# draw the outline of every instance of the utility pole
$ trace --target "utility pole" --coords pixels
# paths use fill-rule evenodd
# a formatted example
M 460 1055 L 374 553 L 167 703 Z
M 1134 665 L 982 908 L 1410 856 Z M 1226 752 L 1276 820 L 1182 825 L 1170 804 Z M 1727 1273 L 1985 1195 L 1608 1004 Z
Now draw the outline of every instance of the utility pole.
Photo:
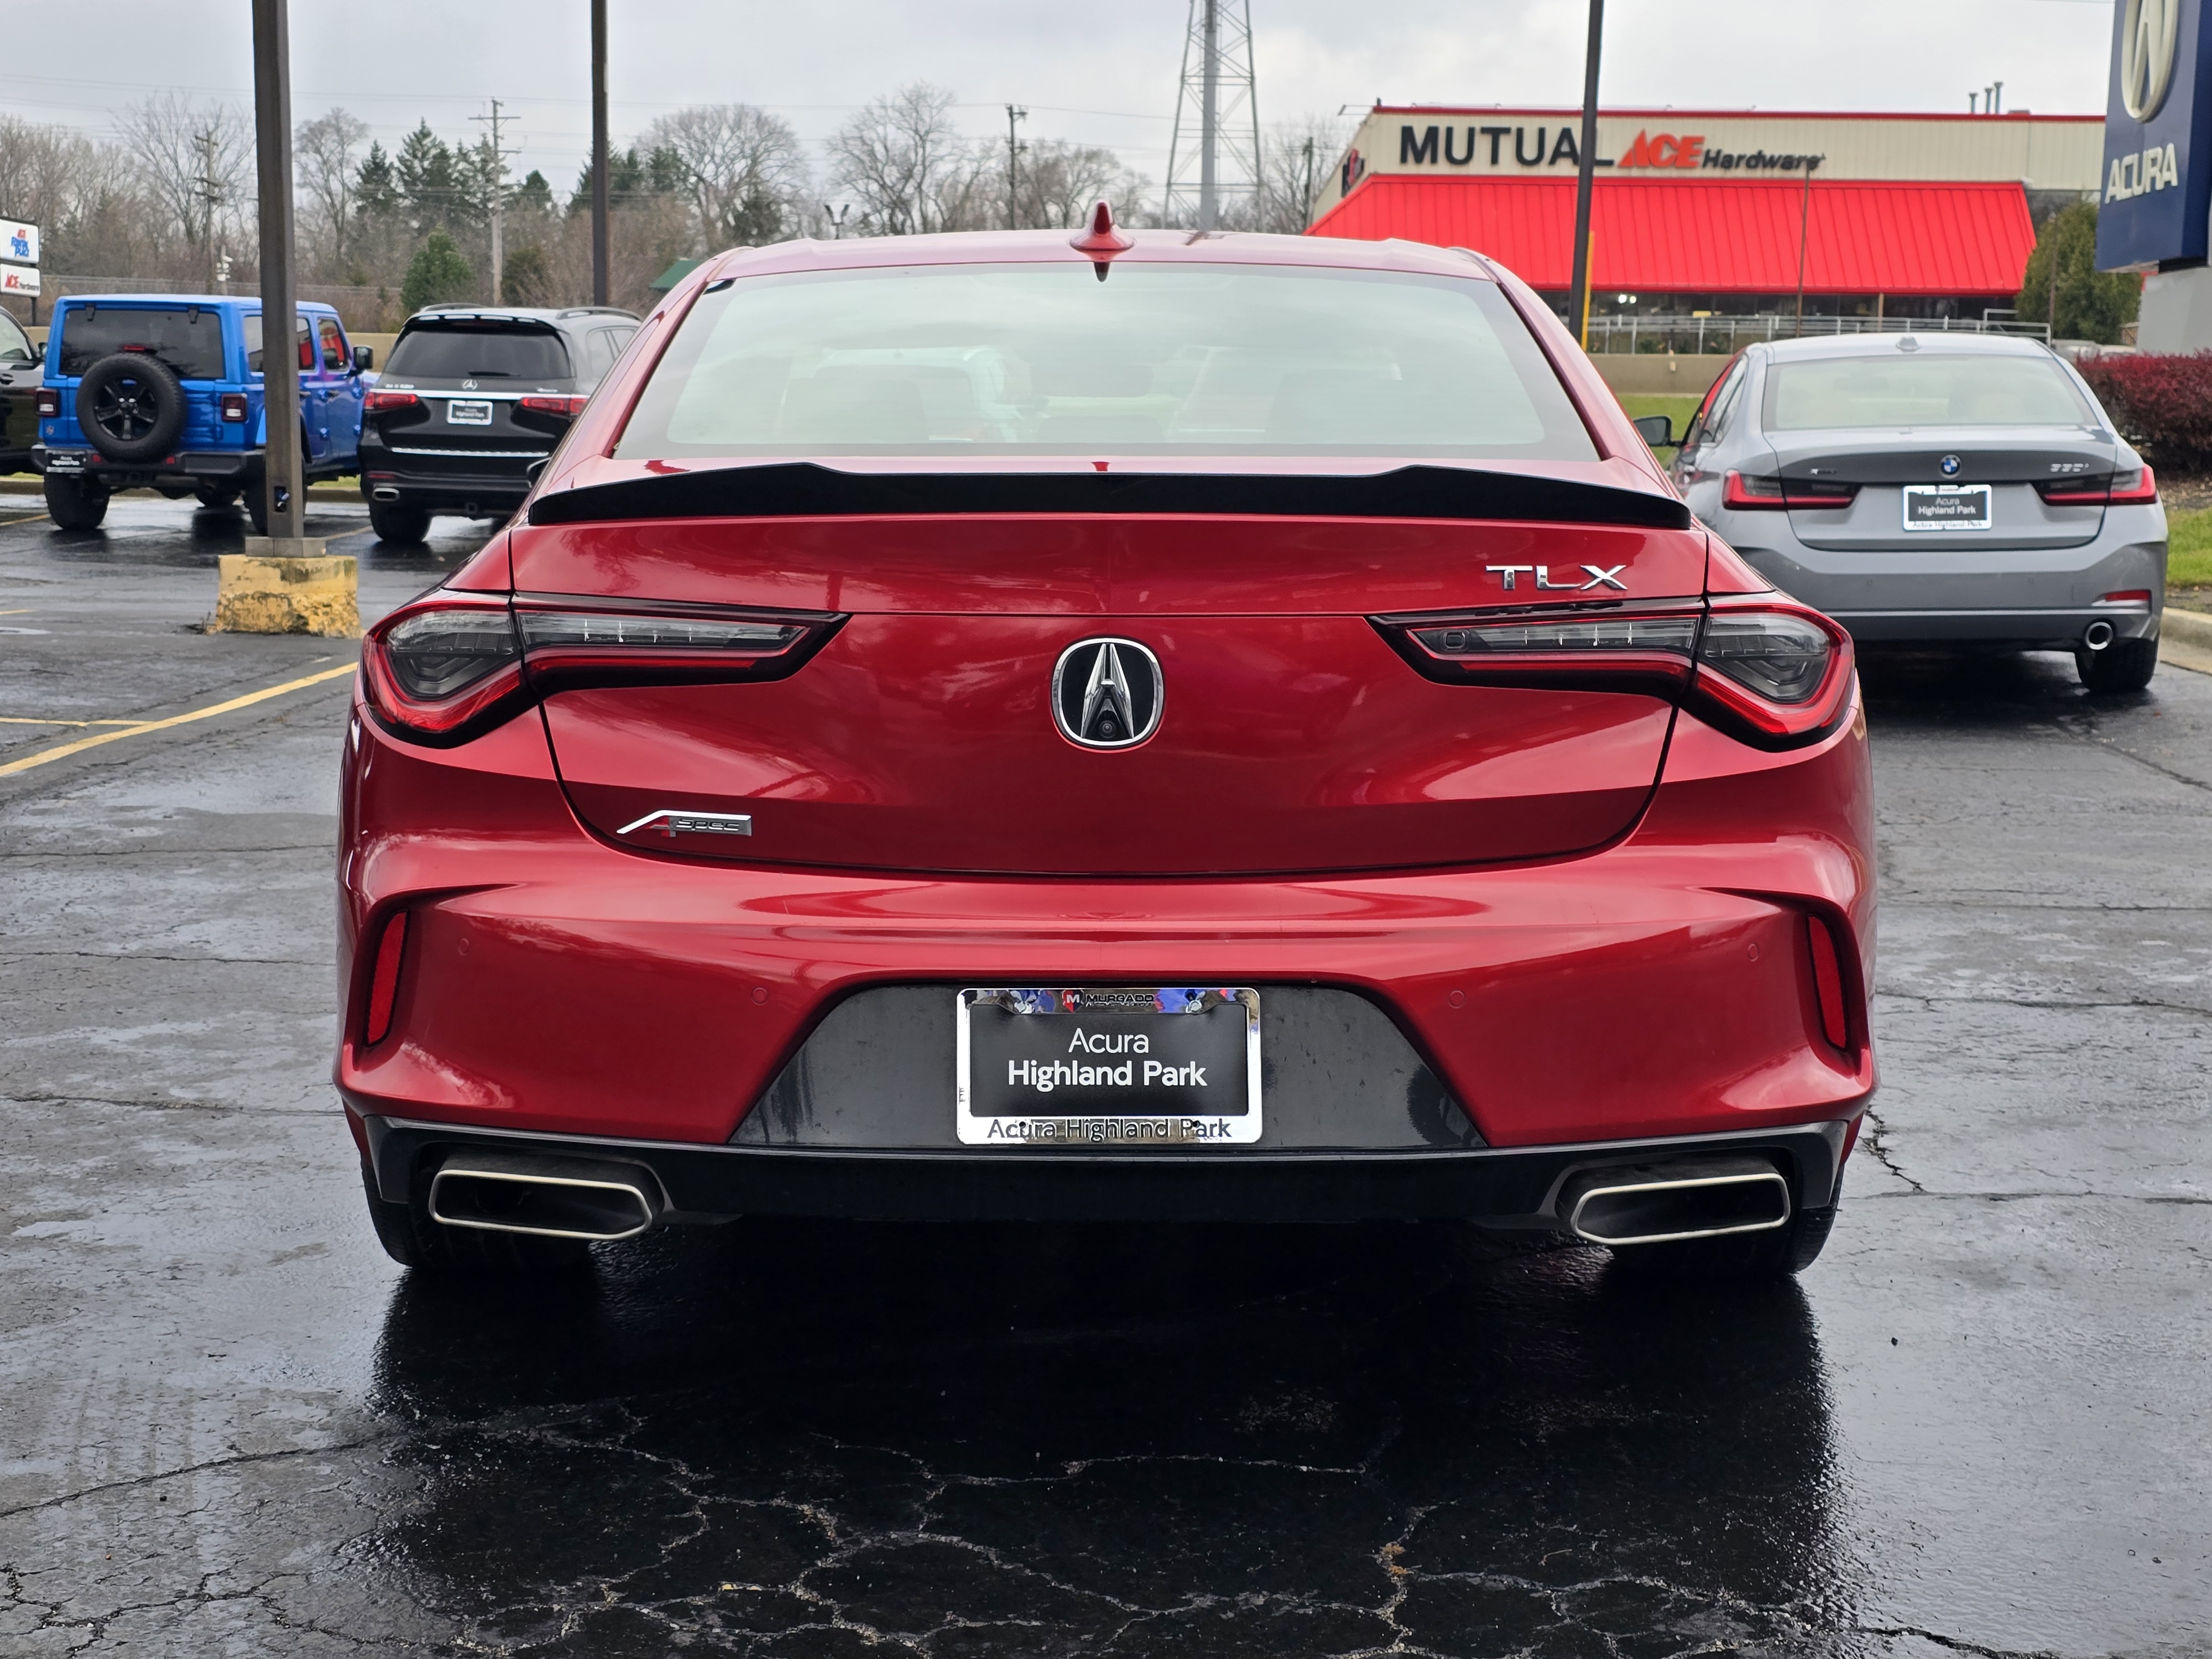
M 1571 331 L 1586 345 L 1589 307 L 1591 218 L 1597 135 L 1598 94 L 1601 52 L 1603 0 L 1588 0 L 1588 37 L 1577 178 L 1571 280 L 1567 322 Z
M 298 313 L 294 262 L 293 178 L 287 0 L 252 0 L 264 404 L 266 431 L 264 471 L 267 534 L 278 553 L 301 553 L 303 508 L 300 370 L 295 339 Z
M 501 100 L 491 99 L 489 114 L 473 116 L 471 119 L 488 124 L 491 150 L 490 246 L 491 269 L 490 301 L 495 306 L 503 303 L 503 220 L 507 154 L 501 144 L 502 112 Z
M 1218 228 L 1218 175 L 1219 48 L 1218 0 L 1203 0 L 1203 66 L 1199 230 L 1208 233 Z
M 1314 196 L 1315 143 L 1310 135 L 1303 143 L 1302 179 L 1299 222 L 1297 234 L 1303 234 L 1311 221 L 1311 210 Z
M 592 206 L 592 282 L 593 304 L 605 307 L 610 303 L 609 200 L 608 196 L 608 113 L 606 81 L 607 36 L 607 0 L 591 0 Z
M 215 179 L 215 149 L 218 135 L 210 129 L 197 132 L 193 137 L 201 152 L 202 167 L 197 191 L 203 204 L 204 240 L 211 291 L 220 285 L 213 227 L 215 210 L 222 194 Z
M 1008 122 L 1008 173 L 1007 228 L 1019 228 L 1018 201 L 1018 156 L 1022 147 L 1018 140 L 1017 122 L 1026 118 L 1030 112 L 1010 102 L 1006 106 Z

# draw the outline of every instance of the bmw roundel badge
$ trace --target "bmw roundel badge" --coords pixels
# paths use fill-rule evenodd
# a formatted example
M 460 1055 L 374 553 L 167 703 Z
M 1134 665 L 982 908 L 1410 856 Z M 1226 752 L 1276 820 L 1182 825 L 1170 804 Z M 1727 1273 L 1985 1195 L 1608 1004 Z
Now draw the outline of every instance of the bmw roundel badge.
M 1054 669 L 1051 689 L 1054 714 L 1060 731 L 1072 741 L 1088 749 L 1125 750 L 1145 742 L 1158 728 L 1164 703 L 1164 684 L 1159 660 L 1146 646 L 1123 637 L 1095 637 L 1077 641 L 1061 653 Z
M 1939 468 L 1945 477 L 1954 477 L 1961 471 L 1962 465 L 1960 458 L 1955 453 L 1943 455 L 1939 463 Z

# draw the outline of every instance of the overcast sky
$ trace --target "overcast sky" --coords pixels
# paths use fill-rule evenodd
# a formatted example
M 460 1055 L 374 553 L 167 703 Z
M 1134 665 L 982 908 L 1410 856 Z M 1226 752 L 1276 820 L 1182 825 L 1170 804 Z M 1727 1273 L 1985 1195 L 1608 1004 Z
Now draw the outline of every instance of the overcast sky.
M 1031 109 L 1024 134 L 1109 145 L 1155 181 L 1164 176 L 1188 0 L 932 0 L 927 5 L 876 0 L 798 5 L 750 0 L 612 0 L 611 33 L 611 113 L 618 144 L 659 113 L 690 102 L 748 101 L 778 109 L 808 140 L 819 140 L 866 98 L 918 77 L 954 90 L 971 131 L 1003 133 L 1007 100 Z M 2112 0 L 1610 0 L 1603 100 L 1610 105 L 1966 112 L 1968 92 L 2002 80 L 2005 109 L 2100 113 L 2105 105 Z M 423 116 L 448 137 L 480 131 L 467 119 L 496 95 L 518 116 L 519 168 L 540 167 L 565 191 L 588 150 L 587 0 L 375 0 L 374 3 L 293 5 L 295 115 L 303 119 L 340 103 L 366 120 L 388 147 Z M 1579 101 L 1584 0 L 1251 0 L 1262 123 L 1384 101 L 1502 103 Z M 98 0 L 91 5 L 26 7 L 6 24 L 0 109 L 104 134 L 117 110 L 158 89 L 247 103 L 252 58 L 246 0 Z

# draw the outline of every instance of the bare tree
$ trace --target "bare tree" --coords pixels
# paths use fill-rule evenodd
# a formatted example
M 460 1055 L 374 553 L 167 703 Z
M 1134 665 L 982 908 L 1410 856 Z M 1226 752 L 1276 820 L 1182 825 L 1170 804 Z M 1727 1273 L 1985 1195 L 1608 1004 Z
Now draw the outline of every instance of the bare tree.
M 202 267 L 211 262 L 216 248 L 234 240 L 253 211 L 252 126 L 235 108 L 220 104 L 196 105 L 179 93 L 159 93 L 126 111 L 117 124 L 120 143 L 137 164 L 143 187 L 173 232 L 198 254 Z
M 353 228 L 360 162 L 370 131 L 367 124 L 341 107 L 334 107 L 322 117 L 299 125 L 295 136 L 295 190 L 308 199 L 307 228 L 323 244 L 322 266 L 335 274 L 346 266 L 349 231 Z
M 1350 137 L 1346 123 L 1328 116 L 1309 115 L 1297 120 L 1276 125 L 1262 137 L 1261 186 L 1253 206 L 1250 228 L 1290 234 L 1303 234 L 1312 222 L 1314 205 Z
M 907 234 L 946 228 L 949 216 L 964 218 L 975 185 L 969 176 L 979 170 L 974 147 L 958 135 L 948 117 L 954 94 L 925 82 L 915 82 L 893 94 L 872 100 L 828 142 L 833 179 L 854 201 L 863 229 L 875 234 Z
M 799 138 L 786 121 L 754 106 L 690 106 L 654 120 L 638 141 L 641 150 L 673 152 L 684 171 L 704 246 L 714 248 L 778 241 L 793 234 L 809 195 L 809 170 Z
M 1103 198 L 1114 203 L 1118 221 L 1133 224 L 1150 191 L 1149 181 L 1124 165 L 1112 149 L 1073 144 L 1063 140 L 1042 140 L 1030 146 L 1019 180 L 1019 199 L 1009 221 L 1018 225 L 1070 229 L 1083 222 L 1095 203 Z

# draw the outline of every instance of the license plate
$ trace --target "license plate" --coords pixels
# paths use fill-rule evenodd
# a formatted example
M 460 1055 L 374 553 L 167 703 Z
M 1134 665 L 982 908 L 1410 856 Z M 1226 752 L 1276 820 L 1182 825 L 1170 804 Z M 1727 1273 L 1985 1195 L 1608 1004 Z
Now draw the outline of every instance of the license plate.
M 49 452 L 46 459 L 46 470 L 49 472 L 77 472 L 84 470 L 84 458 L 82 453 L 64 452 Z
M 1903 528 L 1907 532 L 1984 531 L 1992 528 L 1992 490 L 1990 485 L 1910 485 L 1904 488 Z
M 447 417 L 449 424 L 478 426 L 489 426 L 492 421 L 492 404 L 488 401 L 464 400 L 450 400 L 447 405 Z
M 992 1146 L 1061 1146 L 1081 1147 L 1205 1146 L 1255 1143 L 1261 1129 L 1259 994 L 1251 988 L 966 988 L 957 994 L 957 1131 L 963 1144 Z

